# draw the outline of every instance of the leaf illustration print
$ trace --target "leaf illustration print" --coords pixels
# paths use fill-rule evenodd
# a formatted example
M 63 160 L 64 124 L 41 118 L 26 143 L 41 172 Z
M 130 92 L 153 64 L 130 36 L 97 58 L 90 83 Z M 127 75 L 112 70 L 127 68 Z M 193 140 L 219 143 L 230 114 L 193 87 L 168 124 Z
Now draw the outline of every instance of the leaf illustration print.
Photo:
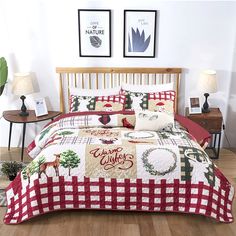
M 140 32 L 138 28 L 137 27 L 136 31 L 132 28 L 131 27 L 132 37 L 132 51 L 135 52 L 145 52 L 148 47 L 150 43 L 151 36 L 150 34 L 146 40 L 145 39 L 145 34 L 144 29 L 140 35 Z M 129 35 L 129 39 L 130 41 L 130 37 Z M 130 47 L 129 49 L 131 49 Z
M 90 42 L 93 47 L 98 48 L 101 46 L 102 42 L 102 40 L 97 36 L 90 36 Z
M 130 35 L 129 33 L 128 38 L 128 52 L 132 52 L 131 42 Z

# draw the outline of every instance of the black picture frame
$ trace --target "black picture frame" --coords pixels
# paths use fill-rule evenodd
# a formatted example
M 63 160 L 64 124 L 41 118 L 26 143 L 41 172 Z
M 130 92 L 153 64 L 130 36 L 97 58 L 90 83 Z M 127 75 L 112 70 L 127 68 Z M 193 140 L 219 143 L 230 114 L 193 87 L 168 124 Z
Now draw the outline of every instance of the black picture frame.
M 79 43 L 79 57 L 111 57 L 111 10 L 105 9 L 78 9 L 78 21 Z
M 124 21 L 123 44 L 123 57 L 146 58 L 155 58 L 156 50 L 156 36 L 157 14 L 157 10 L 124 10 Z M 145 30 L 149 34 L 148 38 L 145 34 Z

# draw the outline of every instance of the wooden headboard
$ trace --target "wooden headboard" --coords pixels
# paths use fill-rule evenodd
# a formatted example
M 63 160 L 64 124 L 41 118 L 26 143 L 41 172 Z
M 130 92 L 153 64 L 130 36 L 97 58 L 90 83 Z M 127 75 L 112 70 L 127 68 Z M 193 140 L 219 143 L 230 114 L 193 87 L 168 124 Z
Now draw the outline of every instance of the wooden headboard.
M 174 88 L 176 92 L 175 112 L 178 113 L 178 101 L 179 85 L 181 76 L 182 68 L 132 68 L 124 67 L 122 68 L 114 67 L 115 68 L 107 67 L 58 67 L 55 69 L 59 76 L 60 86 L 60 111 L 64 113 L 68 112 L 70 91 L 70 87 L 75 87 L 91 89 L 95 89 L 110 88 L 118 86 L 123 83 L 136 84 L 146 84 L 150 85 L 155 84 L 162 84 L 167 83 L 174 82 Z

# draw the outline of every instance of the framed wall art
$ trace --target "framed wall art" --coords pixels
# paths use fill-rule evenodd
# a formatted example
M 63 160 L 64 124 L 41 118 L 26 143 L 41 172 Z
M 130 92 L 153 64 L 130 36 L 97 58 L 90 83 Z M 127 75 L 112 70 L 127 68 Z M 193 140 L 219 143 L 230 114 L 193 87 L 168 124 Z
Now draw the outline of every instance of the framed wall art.
M 124 34 L 123 57 L 144 57 L 151 58 L 155 57 L 155 48 L 156 34 L 156 30 L 157 10 L 124 10 Z
M 111 10 L 105 10 L 80 9 L 78 12 L 78 17 L 79 39 L 79 53 L 80 57 L 111 57 Z

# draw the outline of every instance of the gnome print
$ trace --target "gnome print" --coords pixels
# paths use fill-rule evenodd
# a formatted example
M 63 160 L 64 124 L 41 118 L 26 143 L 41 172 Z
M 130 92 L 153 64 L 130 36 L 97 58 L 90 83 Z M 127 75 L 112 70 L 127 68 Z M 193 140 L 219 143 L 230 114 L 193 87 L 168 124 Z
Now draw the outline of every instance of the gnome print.
M 156 106 L 155 111 L 160 112 L 164 112 L 165 110 L 164 104 L 165 105 L 163 102 L 159 102 L 155 104 L 157 105 Z
M 105 111 L 112 111 L 112 105 L 108 103 L 103 106 Z

